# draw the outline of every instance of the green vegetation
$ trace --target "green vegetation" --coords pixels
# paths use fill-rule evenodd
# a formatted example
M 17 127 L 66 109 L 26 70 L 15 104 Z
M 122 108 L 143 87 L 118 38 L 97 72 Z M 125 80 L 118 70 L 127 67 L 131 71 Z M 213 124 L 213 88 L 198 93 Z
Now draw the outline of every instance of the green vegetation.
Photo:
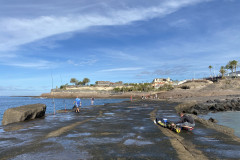
M 183 86 L 179 87 L 182 89 L 190 89 L 190 86 L 185 85 Z
M 72 83 L 76 85 L 78 84 L 78 80 L 75 78 L 71 78 L 70 83 Z
M 66 90 L 66 89 L 68 85 L 68 83 L 64 84 L 66 85 L 62 85 L 61 84 L 60 89 Z
M 85 85 L 89 83 L 90 81 L 90 79 L 88 78 L 84 78 L 83 81 L 80 81 L 75 78 L 71 78 L 70 80 L 70 84 L 71 83 L 75 85 Z
M 90 80 L 89 78 L 84 78 L 82 82 L 84 86 L 85 85 L 87 84 L 91 81 Z
M 238 61 L 234 60 L 231 61 L 229 61 L 226 66 L 221 66 L 220 70 L 219 71 L 221 74 L 223 79 L 224 77 L 224 76 L 227 72 L 227 70 L 230 70 L 232 74 L 232 77 L 234 72 L 235 72 L 235 79 L 237 75 L 236 76 L 237 72 L 236 74 L 237 68 L 238 66 L 239 68 L 239 64 Z M 211 69 L 214 68 L 210 65 L 208 68 L 210 69 L 210 73 L 211 73 Z
M 118 87 L 114 88 L 114 91 L 117 92 L 129 92 L 133 91 L 138 92 L 143 92 L 156 91 L 171 90 L 173 89 L 173 86 L 168 84 L 166 84 L 157 89 L 155 89 L 152 85 L 152 83 L 139 83 L 141 84 L 133 83 L 125 84 L 127 83 L 123 84 L 126 86 L 124 87 Z
M 222 65 L 219 72 L 222 74 L 222 78 L 224 78 L 224 74 L 226 73 L 225 67 L 223 66 Z
M 210 64 L 208 68 L 210 69 L 210 75 L 212 78 L 212 74 L 211 69 L 213 68 Z

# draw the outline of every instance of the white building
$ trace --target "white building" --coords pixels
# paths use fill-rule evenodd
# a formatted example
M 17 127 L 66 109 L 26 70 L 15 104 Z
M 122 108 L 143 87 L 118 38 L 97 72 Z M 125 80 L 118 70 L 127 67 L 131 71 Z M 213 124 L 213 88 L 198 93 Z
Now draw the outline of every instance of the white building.
M 236 73 L 234 72 L 229 73 L 225 76 L 231 77 L 235 77 L 233 76 L 240 77 L 240 71 L 236 71 Z
M 157 89 L 158 88 L 166 84 L 173 84 L 173 82 L 169 79 L 171 78 L 164 79 L 166 78 L 155 78 L 153 81 L 153 87 Z

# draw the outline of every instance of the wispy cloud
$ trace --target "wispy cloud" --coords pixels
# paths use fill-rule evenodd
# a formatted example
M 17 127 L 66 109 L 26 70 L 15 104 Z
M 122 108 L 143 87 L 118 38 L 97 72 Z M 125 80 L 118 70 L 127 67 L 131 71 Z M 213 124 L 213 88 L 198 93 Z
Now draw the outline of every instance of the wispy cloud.
M 12 66 L 25 68 L 44 69 L 54 68 L 58 65 L 54 63 L 49 61 L 43 60 L 33 60 L 33 58 L 31 62 L 29 61 L 25 62 L 27 61 L 22 61 L 14 60 L 10 59 L 12 60 L 5 62 L 7 61 L 1 61 L 0 59 L 0 65 Z
M 68 16 L 42 16 L 30 18 L 0 18 L 0 32 L 1 36 L 0 41 L 0 46 L 1 50 L 9 50 L 19 46 L 45 38 L 56 35 L 70 32 L 81 31 L 88 28 L 92 26 L 115 25 L 121 25 L 128 24 L 135 21 L 144 20 L 151 18 L 164 16 L 173 12 L 183 7 L 205 1 L 207 0 L 184 0 L 180 1 L 176 0 L 168 0 L 160 3 L 156 6 L 150 6 L 146 8 L 141 7 L 135 8 L 114 9 L 110 9 L 111 7 L 107 6 L 105 12 L 96 14 L 91 13 L 89 14 L 85 12 L 83 14 L 79 13 L 74 15 L 68 14 Z
M 134 71 L 142 69 L 141 67 L 130 67 L 126 68 L 117 68 L 102 70 L 99 71 L 101 72 L 109 72 L 122 71 Z
M 77 61 L 75 60 L 69 60 L 71 59 L 67 60 L 67 63 L 75 66 L 80 66 L 91 65 L 95 64 L 98 60 L 94 58 L 92 59 L 82 59 Z
M 104 53 L 104 56 L 112 59 L 115 59 L 120 60 L 118 59 L 124 60 L 128 60 L 135 61 L 139 59 L 139 57 L 129 53 L 125 53 L 124 51 L 119 50 L 103 49 L 99 49 L 100 52 Z

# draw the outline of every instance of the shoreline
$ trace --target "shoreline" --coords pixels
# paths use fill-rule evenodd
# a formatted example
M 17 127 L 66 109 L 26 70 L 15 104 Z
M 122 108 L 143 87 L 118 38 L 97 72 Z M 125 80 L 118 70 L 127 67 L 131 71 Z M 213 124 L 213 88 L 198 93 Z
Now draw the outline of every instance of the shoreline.
M 226 145 L 228 148 L 223 151 L 231 151 L 237 155 L 232 158 L 239 158 L 238 149 L 231 146 L 240 144 L 239 138 L 228 133 L 223 133 L 210 128 L 204 124 L 197 121 L 197 126 L 192 133 L 184 131 L 178 134 L 168 129 L 156 125 L 152 122 L 157 116 L 162 117 L 166 116 L 170 119 L 176 117 L 171 120 L 177 120 L 179 117 L 175 108 L 181 103 L 177 102 L 148 99 L 150 100 L 143 100 L 125 101 L 117 103 L 107 103 L 103 105 L 96 105 L 84 108 L 79 113 L 69 112 L 61 113 L 48 115 L 43 119 L 38 119 L 31 121 L 9 125 L 2 127 L 5 131 L 4 136 L 0 140 L 4 143 L 8 142 L 13 144 L 17 142 L 22 144 L 16 147 L 14 146 L 6 148 L 0 157 L 7 159 L 13 158 L 17 156 L 30 155 L 34 151 L 39 151 L 34 156 L 45 155 L 45 151 L 42 149 L 52 145 L 47 150 L 49 154 L 55 153 L 60 150 L 65 155 L 72 154 L 74 159 L 79 157 L 79 153 L 75 155 L 75 150 L 80 147 L 80 149 L 85 150 L 90 154 L 90 159 L 99 158 L 99 154 L 104 159 L 121 157 L 127 159 L 134 156 L 138 159 L 144 158 L 149 159 L 153 159 L 157 154 L 159 159 L 165 159 L 170 157 L 172 159 L 186 159 L 187 156 L 190 159 L 228 159 L 233 157 L 225 153 L 215 153 L 214 150 L 210 152 L 205 150 L 205 148 L 213 148 L 218 150 L 222 149 L 220 145 Z M 72 142 L 76 145 L 67 146 L 69 150 L 65 150 L 67 142 Z M 135 155 L 140 148 L 146 157 L 139 154 Z M 108 150 L 115 151 L 109 154 Z M 168 157 L 160 157 L 166 155 Z M 112 148 L 113 145 L 117 147 Z M 29 137 L 23 135 L 29 135 Z M 26 139 L 21 138 L 26 137 Z

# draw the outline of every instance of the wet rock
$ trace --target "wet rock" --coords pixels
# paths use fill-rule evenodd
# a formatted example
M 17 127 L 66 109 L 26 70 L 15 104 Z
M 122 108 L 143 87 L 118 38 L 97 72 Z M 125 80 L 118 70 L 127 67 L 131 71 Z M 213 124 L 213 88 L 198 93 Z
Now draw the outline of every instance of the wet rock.
M 214 102 L 218 103 L 222 103 L 221 102 L 219 99 L 215 99 Z
M 233 99 L 232 98 L 231 103 L 238 103 L 238 100 L 237 99 Z
M 215 106 L 214 107 L 216 111 L 222 111 L 226 110 L 224 106 L 222 105 L 224 104 L 215 104 Z
M 232 106 L 231 102 L 227 102 L 226 105 L 227 108 L 232 108 Z
M 218 121 L 217 120 L 212 118 L 211 116 L 209 119 L 210 122 L 217 123 Z
M 24 121 L 42 117 L 45 116 L 46 106 L 45 104 L 30 104 L 32 105 L 28 105 L 12 108 L 10 108 L 5 111 L 3 116 L 2 125 L 6 125 L 11 123 Z
M 207 100 L 206 103 L 215 103 L 211 100 Z
M 209 106 L 209 111 L 216 111 L 217 110 L 215 106 L 216 105 L 211 105 L 213 106 Z
M 235 109 L 236 111 L 240 111 L 240 106 L 236 106 Z
M 192 109 L 191 112 L 192 114 L 197 115 L 199 114 L 199 111 L 195 109 Z

